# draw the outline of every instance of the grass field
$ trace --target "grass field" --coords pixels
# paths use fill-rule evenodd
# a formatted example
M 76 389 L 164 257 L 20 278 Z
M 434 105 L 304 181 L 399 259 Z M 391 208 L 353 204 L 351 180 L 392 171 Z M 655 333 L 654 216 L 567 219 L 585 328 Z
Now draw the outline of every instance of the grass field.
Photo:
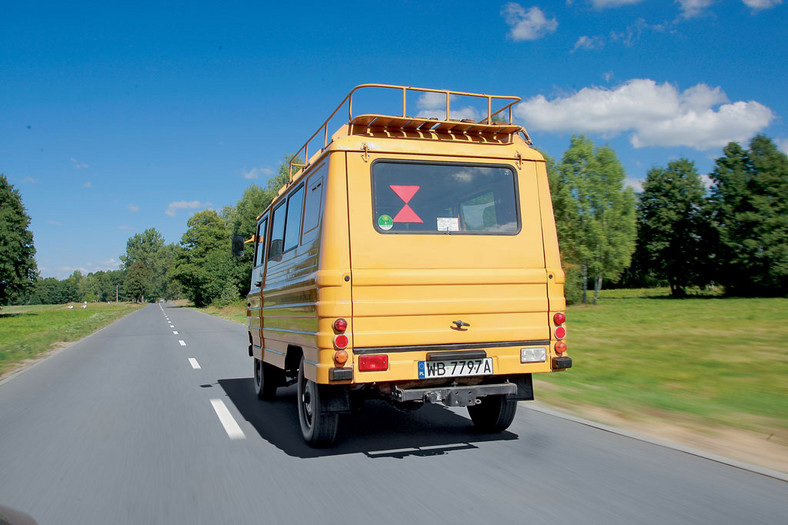
M 574 368 L 564 373 L 539 377 L 536 395 L 553 404 L 568 408 L 578 405 L 591 404 L 631 417 L 660 415 L 694 419 L 705 423 L 765 432 L 788 428 L 788 298 L 732 298 L 706 297 L 671 299 L 664 290 L 615 290 L 602 293 L 599 305 L 569 307 L 567 317 L 569 351 Z
M 34 359 L 53 347 L 57 343 L 75 341 L 95 331 L 139 307 L 139 305 L 91 303 L 85 310 L 77 303 L 71 311 L 64 305 L 10 306 L 0 309 L 0 377 L 17 367 L 26 360 Z

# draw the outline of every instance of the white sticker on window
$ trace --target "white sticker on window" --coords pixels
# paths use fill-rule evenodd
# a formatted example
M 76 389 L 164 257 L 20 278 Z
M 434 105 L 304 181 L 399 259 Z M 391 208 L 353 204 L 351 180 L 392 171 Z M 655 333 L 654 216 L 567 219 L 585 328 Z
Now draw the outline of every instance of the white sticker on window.
M 459 222 L 459 218 L 455 217 L 437 217 L 437 231 L 460 231 Z

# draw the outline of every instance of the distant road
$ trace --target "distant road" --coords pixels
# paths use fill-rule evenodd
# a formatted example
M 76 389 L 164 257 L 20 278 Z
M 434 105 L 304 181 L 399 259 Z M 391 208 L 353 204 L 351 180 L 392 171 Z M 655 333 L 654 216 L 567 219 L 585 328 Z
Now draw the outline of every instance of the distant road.
M 776 479 L 521 407 L 510 431 L 492 437 L 475 433 L 465 411 L 432 406 L 407 414 L 375 402 L 343 420 L 337 447 L 326 451 L 312 450 L 301 441 L 293 387 L 282 390 L 274 402 L 257 401 L 252 392 L 252 364 L 246 353 L 247 339 L 244 326 L 183 308 L 150 304 L 0 385 L 0 504 L 25 512 L 42 524 L 211 524 L 240 523 L 275 524 L 493 524 L 779 524 L 788 522 L 788 483 Z

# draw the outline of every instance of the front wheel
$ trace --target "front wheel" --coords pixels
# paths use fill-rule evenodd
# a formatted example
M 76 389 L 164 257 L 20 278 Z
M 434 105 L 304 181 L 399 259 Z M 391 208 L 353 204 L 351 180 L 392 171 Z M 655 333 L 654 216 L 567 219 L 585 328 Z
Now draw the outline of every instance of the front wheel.
M 513 421 L 516 413 L 517 401 L 509 399 L 503 395 L 482 397 L 480 404 L 468 406 L 468 411 L 472 421 L 476 428 L 481 431 L 494 433 L 501 432 L 509 427 Z
M 304 361 L 303 356 L 299 366 L 297 388 L 298 403 L 297 401 L 299 419 L 302 435 L 307 444 L 316 448 L 329 446 L 335 441 L 338 425 L 338 413 L 325 412 L 325 403 L 321 398 L 318 386 L 315 382 L 307 379 L 304 374 Z

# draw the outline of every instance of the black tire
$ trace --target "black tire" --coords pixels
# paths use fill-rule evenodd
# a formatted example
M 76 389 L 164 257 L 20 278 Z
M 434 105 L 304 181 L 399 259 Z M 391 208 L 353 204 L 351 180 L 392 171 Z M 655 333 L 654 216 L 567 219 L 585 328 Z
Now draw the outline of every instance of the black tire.
M 297 402 L 299 419 L 302 435 L 307 444 L 316 448 L 331 446 L 336 438 L 339 417 L 338 413 L 329 413 L 324 411 L 324 402 L 321 398 L 318 385 L 304 376 L 304 361 L 302 357 L 299 367 L 298 375 Z
M 279 370 L 272 365 L 255 358 L 254 361 L 254 374 L 255 392 L 258 398 L 262 400 L 270 400 L 274 398 L 278 387 L 280 383 Z
M 468 412 L 475 427 L 480 431 L 493 433 L 502 432 L 510 426 L 514 419 L 517 407 L 517 401 L 508 399 L 503 395 L 497 395 L 480 398 L 481 403 L 477 405 L 472 405 L 468 406 Z

